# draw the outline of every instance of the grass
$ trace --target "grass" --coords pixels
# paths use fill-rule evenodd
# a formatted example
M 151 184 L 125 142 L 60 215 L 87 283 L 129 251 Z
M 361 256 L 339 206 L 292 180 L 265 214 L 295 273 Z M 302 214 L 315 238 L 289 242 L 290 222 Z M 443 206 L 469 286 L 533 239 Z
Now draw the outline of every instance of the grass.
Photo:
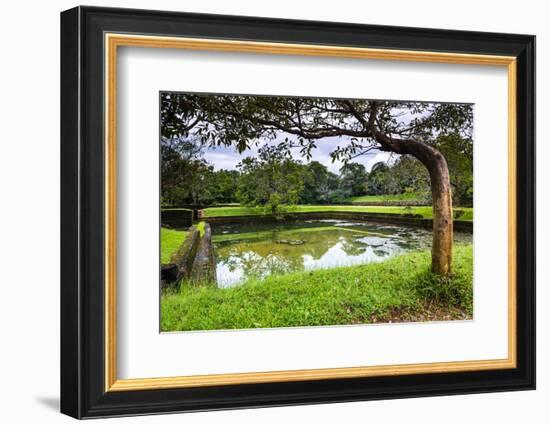
M 178 230 L 163 228 L 161 228 L 161 263 L 164 264 L 169 263 L 172 256 L 183 242 L 185 238 L 189 232 L 187 231 Z M 204 236 L 205 228 L 205 222 L 199 222 L 194 225 L 199 232 L 200 237 Z
M 161 228 L 161 263 L 164 264 L 169 263 L 172 255 L 178 248 L 184 240 L 188 232 L 185 231 Z
M 204 235 L 205 231 L 205 225 L 206 223 L 202 221 L 200 221 L 194 225 L 195 227 L 199 232 L 200 237 L 202 237 Z
M 380 202 L 403 201 L 422 201 L 422 197 L 420 194 L 412 192 L 406 192 L 406 193 L 391 195 L 370 195 L 358 196 L 350 198 L 351 202 Z
M 294 213 L 319 212 L 338 212 L 342 211 L 355 212 L 367 212 L 393 214 L 413 214 L 422 216 L 424 218 L 433 218 L 432 206 L 426 206 L 405 207 L 399 206 L 367 206 L 345 205 L 298 205 L 283 209 L 283 212 Z M 246 216 L 249 215 L 267 215 L 271 213 L 262 207 L 240 207 L 221 207 L 207 208 L 202 210 L 205 218 L 212 217 Z M 460 214 L 458 219 L 462 220 L 473 221 L 473 208 L 460 208 L 454 208 L 455 214 Z
M 462 208 L 454 208 L 454 213 L 455 219 L 466 221 L 473 221 L 473 208 L 469 208 L 466 207 Z
M 404 254 L 384 262 L 325 270 L 271 276 L 262 281 L 251 280 L 238 287 L 223 289 L 212 287 L 192 287 L 183 283 L 179 289 L 163 294 L 161 302 L 161 330 L 166 331 L 261 328 L 372 323 L 395 321 L 413 321 L 467 319 L 471 318 L 473 306 L 472 275 L 472 245 L 455 246 L 453 275 L 445 279 L 438 278 L 429 271 L 430 255 L 429 251 Z

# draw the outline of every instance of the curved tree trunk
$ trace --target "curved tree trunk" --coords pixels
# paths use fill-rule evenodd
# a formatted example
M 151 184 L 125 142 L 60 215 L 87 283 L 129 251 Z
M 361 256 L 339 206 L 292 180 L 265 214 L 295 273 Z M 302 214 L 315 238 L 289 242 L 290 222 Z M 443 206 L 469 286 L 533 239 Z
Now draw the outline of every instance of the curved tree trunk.
M 452 197 L 448 167 L 445 158 L 438 151 L 438 155 L 435 159 L 435 164 L 429 167 L 433 204 L 433 231 L 432 254 L 432 271 L 437 274 L 442 275 L 446 275 L 452 271 L 453 224 Z
M 448 275 L 452 270 L 453 225 L 452 196 L 448 166 L 445 158 L 437 149 L 424 143 L 412 140 L 403 141 L 385 140 L 384 148 L 400 154 L 409 154 L 420 160 L 428 170 L 430 175 L 433 205 L 433 231 L 432 254 L 432 272 L 439 275 Z

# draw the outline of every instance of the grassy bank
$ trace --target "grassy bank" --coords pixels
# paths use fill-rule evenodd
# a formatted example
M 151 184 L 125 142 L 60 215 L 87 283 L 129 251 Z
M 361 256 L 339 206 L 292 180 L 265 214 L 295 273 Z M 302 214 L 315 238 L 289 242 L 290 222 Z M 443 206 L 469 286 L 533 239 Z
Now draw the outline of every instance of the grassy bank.
M 178 248 L 184 240 L 188 232 L 184 231 L 175 230 L 171 229 L 161 228 L 161 263 L 164 264 L 169 263 L 172 255 Z
M 284 208 L 281 208 L 282 212 L 295 213 L 318 212 L 366 212 L 392 214 L 415 214 L 420 215 L 424 218 L 433 218 L 432 206 L 413 207 L 391 206 L 368 206 L 346 205 L 298 205 Z M 205 218 L 212 217 L 245 216 L 248 215 L 269 215 L 270 211 L 262 207 L 221 207 L 207 208 L 202 210 Z M 456 208 L 453 210 L 461 215 L 457 218 L 462 220 L 473 221 L 473 208 Z
M 430 253 L 426 251 L 402 255 L 381 263 L 272 276 L 262 281 L 252 280 L 236 288 L 224 289 L 208 287 L 190 288 L 184 284 L 179 290 L 163 295 L 161 302 L 161 330 L 166 331 L 260 328 L 370 323 L 394 321 L 414 321 L 464 319 L 472 317 L 472 277 L 473 269 L 471 245 L 455 247 L 454 272 L 452 277 L 443 282 L 436 278 L 429 272 L 430 262 Z
M 384 202 L 407 201 L 416 201 L 421 202 L 423 200 L 421 195 L 413 192 L 409 192 L 405 193 L 392 195 L 370 195 L 358 196 L 350 198 L 350 202 Z

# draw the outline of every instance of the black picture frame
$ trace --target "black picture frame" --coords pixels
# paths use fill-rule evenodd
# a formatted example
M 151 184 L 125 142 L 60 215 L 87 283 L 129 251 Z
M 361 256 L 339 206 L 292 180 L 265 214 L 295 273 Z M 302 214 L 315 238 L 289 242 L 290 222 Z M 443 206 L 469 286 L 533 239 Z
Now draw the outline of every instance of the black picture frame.
M 77 7 L 61 13 L 61 413 L 80 418 L 305 404 L 535 389 L 535 37 L 528 35 L 489 33 L 245 17 L 89 7 Z M 105 392 L 104 296 L 104 206 L 105 169 L 104 160 L 104 36 L 105 32 L 310 44 L 511 56 L 517 57 L 517 367 L 513 369 L 287 382 L 131 391 Z

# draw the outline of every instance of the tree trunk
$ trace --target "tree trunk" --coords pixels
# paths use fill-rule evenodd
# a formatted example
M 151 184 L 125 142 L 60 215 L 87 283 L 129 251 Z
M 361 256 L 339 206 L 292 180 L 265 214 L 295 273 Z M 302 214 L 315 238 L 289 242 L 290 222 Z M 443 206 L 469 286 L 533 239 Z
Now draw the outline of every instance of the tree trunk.
M 445 159 L 442 154 L 438 152 L 438 157 L 435 158 L 435 165 L 428 168 L 430 174 L 433 205 L 433 231 L 432 254 L 432 271 L 437 274 L 442 275 L 449 274 L 452 270 L 453 225 L 452 198 L 448 167 Z
M 424 143 L 412 140 L 403 141 L 385 140 L 385 149 L 401 154 L 409 154 L 415 157 L 423 163 L 429 171 L 433 203 L 433 231 L 432 254 L 432 272 L 439 275 L 448 275 L 452 270 L 453 225 L 452 196 L 448 166 L 445 158 L 437 149 Z

